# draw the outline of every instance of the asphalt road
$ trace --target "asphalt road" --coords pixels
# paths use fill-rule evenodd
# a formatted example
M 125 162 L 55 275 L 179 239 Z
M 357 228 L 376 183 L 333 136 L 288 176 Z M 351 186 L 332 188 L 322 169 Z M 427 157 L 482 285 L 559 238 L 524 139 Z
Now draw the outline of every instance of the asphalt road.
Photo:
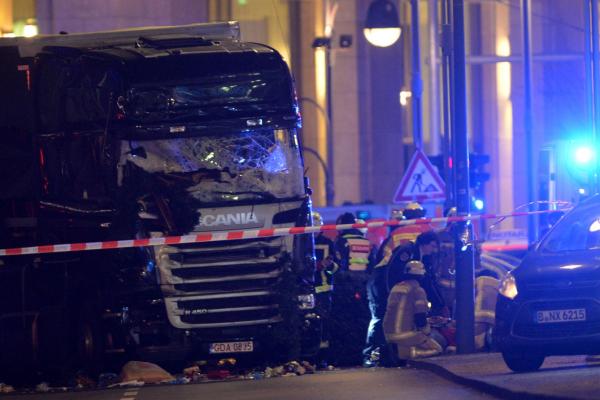
M 493 397 L 463 386 L 452 383 L 430 372 L 412 369 L 376 369 L 354 369 L 323 372 L 312 375 L 273 378 L 256 381 L 236 381 L 180 385 L 146 386 L 140 388 L 114 389 L 68 393 L 19 395 L 0 395 L 0 400 L 72 400 L 76 399 L 95 400 L 181 400 L 204 399 L 227 400 L 267 400 L 271 399 L 284 400 L 354 400 L 379 400 L 398 399 L 407 400 L 450 399 L 473 400 L 493 399 Z
M 478 353 L 467 355 L 444 356 L 417 361 L 420 367 L 428 368 L 449 377 L 455 381 L 477 388 L 496 393 L 512 394 L 512 398 L 521 399 L 525 397 L 532 398 L 543 397 L 547 399 L 584 399 L 589 400 L 600 399 L 600 358 L 591 359 L 585 356 L 565 356 L 547 357 L 540 370 L 527 373 L 515 373 L 509 370 L 498 353 Z

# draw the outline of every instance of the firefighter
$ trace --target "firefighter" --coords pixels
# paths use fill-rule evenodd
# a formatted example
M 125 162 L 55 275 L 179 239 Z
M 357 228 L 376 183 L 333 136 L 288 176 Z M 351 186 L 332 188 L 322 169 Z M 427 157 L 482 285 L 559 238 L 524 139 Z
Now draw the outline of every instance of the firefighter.
M 318 295 L 322 294 L 329 297 L 333 289 L 333 275 L 339 270 L 339 263 L 335 256 L 334 242 L 322 232 L 320 232 L 315 238 L 315 254 L 316 252 L 317 270 L 315 276 L 315 290 Z M 321 215 L 317 212 L 312 212 L 314 226 L 322 226 L 323 224 Z
M 415 243 L 407 242 L 395 248 L 387 263 L 379 263 L 375 266 L 367 284 L 367 290 L 371 319 L 368 330 L 365 347 L 363 351 L 363 366 L 368 367 L 376 365 L 376 358 L 372 353 L 379 349 L 380 362 L 387 365 L 390 361 L 382 325 L 387 306 L 388 295 L 391 288 L 401 279 L 406 263 L 412 260 L 424 262 L 432 271 L 439 247 L 439 240 L 436 233 L 431 230 L 420 234 L 417 238 Z M 428 273 L 422 280 L 427 292 L 429 299 L 435 306 L 437 311 L 443 309 L 445 305 L 435 282 L 435 277 Z
M 388 291 L 398 282 L 405 268 L 405 264 L 412 260 L 421 261 L 425 266 L 427 274 L 421 280 L 420 284 L 426 292 L 429 301 L 432 305 L 432 311 L 434 315 L 445 314 L 448 312 L 444 311 L 445 303 L 440 293 L 436 279 L 435 271 L 437 270 L 440 245 L 439 237 L 437 233 L 433 231 L 428 231 L 420 234 L 416 239 L 416 243 L 410 242 L 406 243 L 396 248 L 389 262 L 386 284 Z
M 340 232 L 335 242 L 336 256 L 340 262 L 340 266 L 343 271 L 365 272 L 368 268 L 371 257 L 371 246 L 369 241 L 365 238 L 363 233 L 357 229 L 351 228 Z M 352 224 L 356 224 L 356 219 L 352 213 L 344 213 L 337 218 L 336 225 Z
M 332 301 L 332 293 L 334 289 L 334 274 L 339 270 L 339 264 L 335 257 L 334 242 L 321 231 L 315 238 L 316 267 L 314 279 L 317 304 L 322 318 L 322 339 L 320 344 L 321 354 L 321 363 L 325 365 L 331 357 L 329 353 L 330 343 L 330 329 Z M 323 226 L 322 216 L 317 212 L 313 211 L 313 226 Z
M 367 295 L 370 314 L 371 315 L 366 337 L 365 346 L 363 350 L 363 367 L 370 367 L 377 366 L 380 362 L 386 362 L 388 357 L 387 352 L 388 347 L 384 336 L 382 323 L 386 311 L 388 291 L 387 285 L 388 269 L 388 264 L 377 264 L 373 269 L 367 283 Z
M 390 233 L 380 247 L 376 260 L 376 266 L 381 266 L 387 264 L 394 250 L 404 243 L 410 242 L 414 242 L 419 234 L 431 230 L 430 224 L 425 223 L 419 224 L 404 225 L 393 227 Z M 414 219 L 419 219 L 425 217 L 425 211 L 419 203 L 415 202 L 411 202 L 402 210 L 392 210 L 391 218 L 400 221 Z
M 383 326 L 385 337 L 394 352 L 394 357 L 402 360 L 433 356 L 441 353 L 443 349 L 441 345 L 431 337 L 431 328 L 427 320 L 428 302 L 426 293 L 420 284 L 427 272 L 422 261 L 411 260 L 402 265 L 403 269 L 399 277 L 399 282 L 393 286 L 388 297 L 387 308 L 384 319 Z
M 331 332 L 334 345 L 332 351 L 337 360 L 338 364 L 353 365 L 361 361 L 361 352 L 364 342 L 364 335 L 369 319 L 369 311 L 367 305 L 366 284 L 369 264 L 372 257 L 370 242 L 365 238 L 360 230 L 352 228 L 340 231 L 335 241 L 336 257 L 340 266 L 339 271 L 336 275 L 335 291 L 333 295 L 332 321 L 333 327 Z M 344 213 L 337 218 L 336 224 L 352 224 L 356 223 L 355 215 L 349 213 Z
M 495 310 L 498 293 L 499 280 L 494 277 L 482 275 L 476 278 L 475 285 L 476 292 L 475 301 L 475 347 L 479 350 L 483 349 L 486 345 L 486 338 L 489 331 L 495 324 Z

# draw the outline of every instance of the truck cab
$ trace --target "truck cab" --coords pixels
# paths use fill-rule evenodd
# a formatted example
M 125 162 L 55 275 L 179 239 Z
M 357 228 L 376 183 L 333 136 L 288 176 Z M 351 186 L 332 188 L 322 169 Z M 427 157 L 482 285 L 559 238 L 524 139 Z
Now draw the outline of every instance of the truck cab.
M 9 189 L 0 195 L 0 210 L 4 228 L 0 247 L 159 237 L 234 230 L 310 226 L 310 190 L 304 177 L 300 138 L 301 120 L 290 71 L 280 55 L 268 46 L 240 41 L 237 23 L 218 23 L 68 35 L 54 35 L 32 39 L 0 39 L 1 64 L 12 88 L 0 96 L 4 111 L 0 123 L 3 130 L 0 162 L 9 173 L 2 180 Z M 65 334 L 65 352 L 76 352 L 75 358 L 94 362 L 112 353 L 148 359 L 195 357 L 237 352 L 284 356 L 286 352 L 312 354 L 319 350 L 320 320 L 314 309 L 313 285 L 314 253 L 311 235 L 299 235 L 204 243 L 176 244 L 142 248 L 2 258 L 1 285 L 14 285 L 0 309 L 0 346 L 9 346 L 24 340 L 12 337 L 16 325 L 25 335 L 31 359 L 49 358 L 56 349 L 45 351 L 45 338 Z M 11 363 L 3 350 L 0 362 Z

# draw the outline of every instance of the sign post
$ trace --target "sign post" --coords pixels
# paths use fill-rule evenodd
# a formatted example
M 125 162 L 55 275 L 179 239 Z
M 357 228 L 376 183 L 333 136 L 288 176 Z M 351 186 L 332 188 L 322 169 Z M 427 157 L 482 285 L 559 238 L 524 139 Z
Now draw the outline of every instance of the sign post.
M 453 93 L 453 147 L 455 167 L 455 178 L 454 187 L 458 216 L 468 216 L 470 212 L 469 173 L 469 162 L 467 122 L 466 76 L 464 20 L 464 0 L 453 0 L 453 72 L 454 83 L 452 87 Z M 458 353 L 471 353 L 475 350 L 474 337 L 474 261 L 473 247 L 467 244 L 472 232 L 471 226 L 463 222 L 458 222 L 455 227 L 456 240 L 455 251 L 456 275 L 456 312 L 457 329 L 456 336 Z

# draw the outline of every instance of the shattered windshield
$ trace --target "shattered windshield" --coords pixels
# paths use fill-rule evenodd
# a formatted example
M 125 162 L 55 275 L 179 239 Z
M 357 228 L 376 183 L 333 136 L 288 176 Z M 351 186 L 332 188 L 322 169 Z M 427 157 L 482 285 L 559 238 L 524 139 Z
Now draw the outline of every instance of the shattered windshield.
M 262 129 L 232 134 L 148 141 L 123 141 L 121 148 L 121 165 L 131 162 L 148 173 L 159 175 L 175 184 L 183 185 L 193 198 L 204 203 L 215 203 L 230 201 L 291 198 L 300 196 L 304 193 L 303 184 L 303 170 L 295 130 Z

